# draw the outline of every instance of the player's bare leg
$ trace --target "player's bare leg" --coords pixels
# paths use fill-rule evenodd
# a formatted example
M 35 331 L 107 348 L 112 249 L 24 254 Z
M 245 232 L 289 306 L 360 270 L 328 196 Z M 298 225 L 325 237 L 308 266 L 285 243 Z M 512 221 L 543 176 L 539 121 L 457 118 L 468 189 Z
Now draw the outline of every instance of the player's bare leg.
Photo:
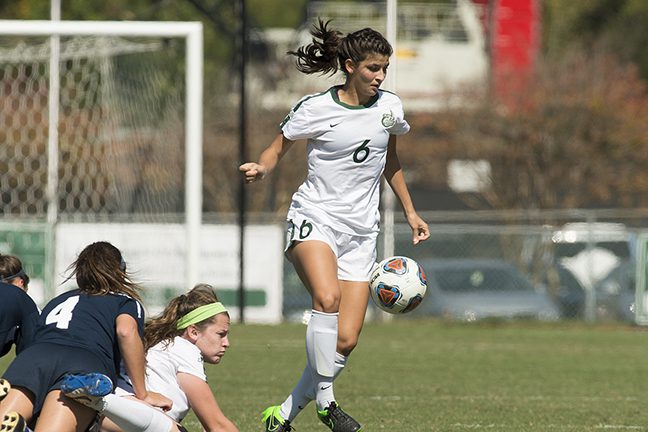
M 20 388 L 12 388 L 10 387 L 6 395 L 2 400 L 0 404 L 0 420 L 3 420 L 8 413 L 16 413 L 28 422 L 32 418 L 33 402 L 34 399 L 31 393 L 27 390 Z
M 325 242 L 315 241 L 295 242 L 294 246 L 288 250 L 287 254 L 302 282 L 311 294 L 313 309 L 321 312 L 332 313 L 338 312 L 341 295 L 337 277 L 337 261 L 334 253 Z
M 357 344 L 364 322 L 369 298 L 368 281 L 350 281 L 340 280 L 339 283 L 341 290 L 341 298 L 339 310 L 338 331 L 337 352 L 346 357 L 351 353 Z
M 93 409 L 86 407 L 62 394 L 60 390 L 54 390 L 49 392 L 45 399 L 42 410 L 36 423 L 35 432 L 84 432 L 97 415 Z M 66 409 L 61 409 L 62 404 Z
M 310 329 L 314 319 L 321 319 L 317 311 L 331 312 L 341 312 L 342 290 L 348 290 L 347 300 L 348 304 L 343 337 L 346 352 L 350 352 L 355 346 L 361 329 L 366 307 L 368 301 L 366 283 L 352 282 L 346 281 L 343 287 L 337 279 L 337 261 L 330 247 L 323 242 L 312 241 L 301 243 L 295 246 L 292 251 L 291 258 L 297 272 L 306 286 L 310 288 L 313 299 L 313 315 L 309 324 Z M 331 391 L 329 396 L 323 396 L 324 391 L 332 390 L 333 381 L 335 377 L 337 348 L 339 341 L 337 331 L 333 350 L 328 349 L 327 365 L 331 368 L 323 373 L 315 371 L 313 376 L 316 380 L 316 398 L 319 419 L 332 430 L 336 432 L 352 432 L 361 430 L 361 426 L 352 418 L 340 409 L 333 396 Z M 359 301 L 360 306 L 361 314 L 353 310 L 352 301 Z M 310 355 L 308 360 L 312 363 Z
M 290 257 L 297 272 L 305 285 L 311 293 L 312 301 L 312 313 L 306 334 L 306 348 L 308 360 L 316 387 L 316 403 L 319 409 L 323 409 L 335 400 L 333 389 L 333 382 L 335 367 L 335 356 L 337 341 L 338 317 L 338 311 L 341 295 L 337 277 L 337 259 L 331 247 L 325 242 L 315 240 L 296 243 L 289 251 Z

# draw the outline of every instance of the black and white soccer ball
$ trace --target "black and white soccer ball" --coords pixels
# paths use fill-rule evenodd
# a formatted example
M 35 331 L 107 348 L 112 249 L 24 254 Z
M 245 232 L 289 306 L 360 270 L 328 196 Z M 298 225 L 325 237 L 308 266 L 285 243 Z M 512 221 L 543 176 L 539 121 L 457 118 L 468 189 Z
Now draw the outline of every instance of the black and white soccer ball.
M 406 313 L 412 311 L 423 301 L 427 288 L 427 280 L 424 272 L 420 265 L 412 258 L 401 256 L 394 256 L 381 261 L 374 269 L 370 275 L 369 284 L 370 293 L 374 303 L 382 310 L 393 314 Z

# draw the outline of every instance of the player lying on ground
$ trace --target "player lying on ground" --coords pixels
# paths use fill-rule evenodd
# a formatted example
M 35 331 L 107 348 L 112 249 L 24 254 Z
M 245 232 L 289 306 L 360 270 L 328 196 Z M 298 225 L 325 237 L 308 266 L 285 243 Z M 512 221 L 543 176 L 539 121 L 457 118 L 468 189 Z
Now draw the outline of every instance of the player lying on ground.
M 224 415 L 206 380 L 204 362 L 217 365 L 230 345 L 228 336 L 230 320 L 226 309 L 219 301 L 212 287 L 206 284 L 199 284 L 187 293 L 172 299 L 161 314 L 147 323 L 145 329 L 145 342 L 147 349 L 147 388 L 163 394 L 172 399 L 173 407 L 165 413 L 131 397 L 132 390 L 127 380 L 119 379 L 116 395 L 94 391 L 99 387 L 108 388 L 107 384 L 97 386 L 96 381 L 107 383 L 108 378 L 97 374 L 69 376 L 62 388 L 65 394 L 105 415 L 101 430 L 105 432 L 176 432 L 185 430 L 180 423 L 192 408 L 206 432 L 238 432 L 238 428 Z

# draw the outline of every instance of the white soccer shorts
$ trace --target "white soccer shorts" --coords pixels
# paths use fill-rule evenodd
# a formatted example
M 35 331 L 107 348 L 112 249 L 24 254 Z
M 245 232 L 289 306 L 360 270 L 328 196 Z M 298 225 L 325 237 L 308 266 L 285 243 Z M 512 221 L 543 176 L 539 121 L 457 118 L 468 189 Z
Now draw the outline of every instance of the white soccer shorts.
M 352 281 L 369 281 L 369 276 L 375 265 L 376 259 L 376 250 L 377 234 L 359 236 L 339 232 L 327 226 L 298 215 L 287 220 L 285 252 L 296 242 L 316 240 L 327 243 L 337 257 L 338 273 L 338 279 Z

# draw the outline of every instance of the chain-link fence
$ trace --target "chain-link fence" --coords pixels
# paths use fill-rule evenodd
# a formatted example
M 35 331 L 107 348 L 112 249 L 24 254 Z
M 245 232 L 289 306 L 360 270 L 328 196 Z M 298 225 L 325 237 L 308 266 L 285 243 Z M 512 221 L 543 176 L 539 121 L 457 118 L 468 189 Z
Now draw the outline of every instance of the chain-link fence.
M 633 323 L 635 319 L 635 276 L 638 272 L 635 240 L 639 234 L 648 232 L 648 210 L 501 212 L 492 211 L 430 212 L 421 214 L 430 225 L 431 238 L 413 247 L 410 228 L 398 217 L 394 229 L 394 254 L 409 256 L 421 264 L 429 278 L 427 296 L 418 309 L 402 318 L 436 317 L 455 320 L 506 319 L 614 321 Z M 284 224 L 281 214 L 249 214 L 247 232 L 255 246 L 250 251 L 252 259 L 245 262 L 246 274 L 256 274 L 268 279 L 277 278 L 278 293 L 248 278 L 248 303 L 257 291 L 264 296 L 261 303 L 267 303 L 273 295 L 283 297 L 281 311 L 284 320 L 299 322 L 311 306 L 311 298 L 288 261 L 283 258 L 281 234 Z M 5 222 L 0 227 L 0 252 L 20 255 L 36 284 L 43 279 L 43 266 L 50 258 L 44 243 L 48 229 L 44 224 L 24 222 L 20 226 Z M 237 229 L 230 219 L 209 216 L 202 231 L 218 249 L 207 248 L 202 259 L 212 271 L 233 273 L 229 279 L 236 281 L 237 255 L 234 239 Z M 207 281 L 218 287 L 233 308 L 237 307 L 236 283 L 221 284 L 205 275 Z M 139 280 L 146 275 L 144 261 L 131 251 L 127 256 Z M 157 299 L 154 288 L 145 277 L 143 281 L 149 301 Z M 370 306 L 369 319 L 384 318 L 377 308 Z M 165 251 L 155 251 L 155 260 L 170 259 Z M 377 251 L 383 251 L 384 233 L 390 230 L 382 229 Z M 174 284 L 175 291 L 185 289 L 181 284 Z M 255 312 L 249 309 L 247 316 L 251 319 Z M 275 257 L 270 260 L 259 259 L 260 256 Z M 181 262 L 169 261 L 172 268 Z M 168 240 L 170 228 L 165 228 Z M 40 296 L 39 303 L 48 299 Z
M 478 211 L 474 212 L 431 212 L 423 215 L 431 227 L 431 239 L 413 247 L 410 228 L 401 220 L 394 227 L 395 254 L 412 257 L 422 265 L 428 276 L 428 290 L 425 301 L 409 317 L 431 316 L 470 321 L 482 319 L 519 319 L 556 320 L 571 319 L 591 321 L 609 320 L 634 322 L 636 258 L 634 240 L 641 231 L 648 229 L 648 212 L 644 211 L 571 211 L 515 212 Z M 284 317 L 290 320 L 299 320 L 305 309 L 310 308 L 310 297 L 287 262 L 284 268 Z M 377 311 L 371 309 L 370 317 Z

